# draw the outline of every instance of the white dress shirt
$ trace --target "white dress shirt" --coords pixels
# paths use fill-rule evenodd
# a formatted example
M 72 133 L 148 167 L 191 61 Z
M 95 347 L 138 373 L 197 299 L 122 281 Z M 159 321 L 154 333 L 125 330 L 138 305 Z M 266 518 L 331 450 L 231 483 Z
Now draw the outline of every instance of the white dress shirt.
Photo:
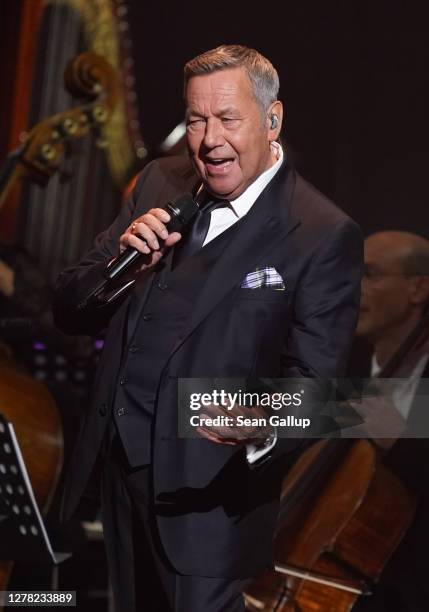
M 241 195 L 234 200 L 230 201 L 227 206 L 216 209 L 211 212 L 210 225 L 203 246 L 207 244 L 222 233 L 247 214 L 259 196 L 278 171 L 283 161 L 283 151 L 281 145 L 276 142 L 272 142 L 271 147 L 275 150 L 275 154 L 277 158 L 276 162 L 268 169 L 261 174 Z M 265 445 L 259 446 L 252 444 L 246 445 L 248 463 L 252 464 L 265 455 L 273 448 L 278 438 L 274 436 L 269 439 Z M 200 196 L 200 191 L 197 197 L 197 200 Z
M 238 197 L 234 200 L 230 201 L 227 206 L 213 210 L 211 214 L 209 229 L 203 245 L 204 246 L 223 232 L 248 213 L 256 200 L 278 171 L 283 161 L 283 152 L 279 143 L 274 142 L 270 144 L 275 150 L 277 161 L 270 168 L 265 171 Z
M 389 383 L 391 392 L 390 398 L 394 405 L 405 421 L 408 419 L 412 404 L 422 375 L 428 361 L 429 356 L 426 354 L 421 357 L 409 375 L 405 378 L 392 379 Z M 372 357 L 371 368 L 371 377 L 375 377 L 380 373 L 381 369 L 374 354 Z

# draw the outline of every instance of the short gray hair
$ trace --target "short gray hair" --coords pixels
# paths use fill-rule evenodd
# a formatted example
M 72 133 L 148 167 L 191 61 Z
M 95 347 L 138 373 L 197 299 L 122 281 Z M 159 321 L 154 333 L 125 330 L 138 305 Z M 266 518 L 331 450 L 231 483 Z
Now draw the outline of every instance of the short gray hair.
M 203 75 L 230 68 L 243 67 L 246 71 L 250 80 L 254 96 L 260 108 L 263 115 L 267 113 L 270 105 L 278 99 L 279 81 L 278 73 L 269 60 L 255 50 L 241 45 L 222 45 L 197 56 L 185 64 L 184 71 L 184 91 L 185 95 L 188 82 L 193 76 Z

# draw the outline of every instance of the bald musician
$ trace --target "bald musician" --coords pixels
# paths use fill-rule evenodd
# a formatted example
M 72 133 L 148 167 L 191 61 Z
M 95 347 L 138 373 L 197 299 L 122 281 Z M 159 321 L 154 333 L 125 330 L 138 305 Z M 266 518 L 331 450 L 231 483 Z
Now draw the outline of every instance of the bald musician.
M 411 233 L 396 231 L 386 231 L 373 234 L 366 239 L 364 250 L 365 264 L 360 315 L 356 334 L 367 341 L 372 349 L 371 376 L 377 376 L 398 350 L 421 319 L 429 299 L 429 241 L 422 237 Z M 419 503 L 415 518 L 396 551 L 384 570 L 372 596 L 359 599 L 353 612 L 422 612 L 429 609 L 429 581 L 427 576 L 429 541 L 429 439 L 417 438 L 390 440 L 391 448 L 386 452 L 384 461 L 410 489 L 418 495 Z M 406 356 L 394 374 L 396 379 L 392 399 L 398 413 L 398 422 L 402 421 L 404 429 L 417 417 L 420 410 L 429 409 L 429 405 L 424 406 L 418 396 L 422 379 L 429 377 L 429 343 L 426 339 Z

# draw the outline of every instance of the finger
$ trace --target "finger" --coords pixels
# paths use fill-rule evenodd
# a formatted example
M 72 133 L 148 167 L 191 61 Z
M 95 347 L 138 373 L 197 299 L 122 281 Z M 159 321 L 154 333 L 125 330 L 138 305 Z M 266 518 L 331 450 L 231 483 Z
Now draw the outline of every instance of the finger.
M 159 219 L 164 224 L 169 222 L 171 218 L 170 214 L 164 209 L 158 208 L 154 208 L 156 209 L 151 209 L 148 214 L 151 214 Z
M 140 252 L 144 254 L 150 254 L 151 250 L 147 242 L 138 236 L 131 233 L 127 232 L 120 237 L 120 252 L 123 252 L 126 248 L 130 247 L 134 248 Z
M 221 441 L 222 444 L 233 446 L 241 446 L 245 443 L 247 443 L 247 441 L 245 441 L 233 438 L 222 438 Z
M 240 445 L 244 442 L 233 438 L 221 438 L 216 436 L 213 432 L 209 432 L 202 427 L 198 427 L 197 430 L 199 434 L 203 437 L 208 439 L 218 444 L 224 444 L 233 446 Z
M 120 237 L 119 242 L 119 252 L 122 253 L 129 247 L 134 248 L 140 252 L 146 254 L 150 254 L 151 250 L 146 242 L 128 231 Z
M 165 241 L 165 247 L 170 247 L 177 243 L 177 242 L 181 240 L 182 236 L 179 232 L 172 232 Z
M 206 414 L 212 418 L 218 416 L 229 416 L 229 417 L 234 415 L 234 410 L 228 410 L 225 405 L 221 404 L 205 404 L 204 407 L 204 414 Z
M 149 227 L 157 236 L 163 240 L 167 239 L 168 231 L 165 224 L 154 214 L 148 213 L 142 217 L 141 222 Z M 140 221 L 138 221 L 136 225 L 136 230 L 139 227 Z
M 205 429 L 201 427 L 197 427 L 196 430 L 200 436 L 201 436 L 213 442 L 221 444 L 222 443 L 224 443 L 213 434 Z
M 129 234 L 130 241 L 134 235 L 145 240 L 150 248 L 157 251 L 160 247 L 159 241 L 159 237 L 156 233 L 146 222 L 147 218 L 144 222 L 133 222 L 133 230 L 131 234 Z
M 200 428 L 211 435 L 224 442 L 228 440 L 229 442 L 243 439 L 247 439 L 246 433 L 241 431 L 241 428 L 237 428 L 232 426 L 205 426 L 203 419 L 201 422 Z
M 197 432 L 202 436 L 216 443 L 220 444 L 235 445 L 237 441 L 230 437 L 223 437 L 219 436 L 218 432 L 213 430 L 213 428 L 208 429 L 202 425 L 196 428 Z

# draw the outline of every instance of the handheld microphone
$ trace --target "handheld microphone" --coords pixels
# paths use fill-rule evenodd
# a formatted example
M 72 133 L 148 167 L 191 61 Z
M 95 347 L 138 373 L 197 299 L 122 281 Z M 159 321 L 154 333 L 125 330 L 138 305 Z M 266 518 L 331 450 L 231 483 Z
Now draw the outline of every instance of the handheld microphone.
M 103 272 L 104 280 L 92 289 L 90 293 L 77 306 L 78 310 L 85 310 L 89 304 L 100 303 L 108 304 L 116 299 L 135 283 L 135 279 L 128 281 L 118 288 L 118 279 L 128 270 L 140 260 L 149 256 L 129 246 L 124 252 L 110 262 Z M 166 225 L 167 232 L 181 231 L 186 224 L 189 223 L 199 209 L 199 207 L 190 193 L 185 193 L 175 198 L 169 202 L 162 208 L 170 214 L 170 220 Z M 113 293 L 107 293 L 113 289 Z
M 190 221 L 198 210 L 198 206 L 190 193 L 185 193 L 175 198 L 169 202 L 162 208 L 170 214 L 170 221 L 165 225 L 169 233 L 175 231 L 180 232 L 185 225 Z M 105 278 L 109 281 L 115 279 L 121 274 L 127 270 L 139 260 L 148 256 L 134 248 L 128 247 L 116 258 L 109 263 L 104 273 Z

